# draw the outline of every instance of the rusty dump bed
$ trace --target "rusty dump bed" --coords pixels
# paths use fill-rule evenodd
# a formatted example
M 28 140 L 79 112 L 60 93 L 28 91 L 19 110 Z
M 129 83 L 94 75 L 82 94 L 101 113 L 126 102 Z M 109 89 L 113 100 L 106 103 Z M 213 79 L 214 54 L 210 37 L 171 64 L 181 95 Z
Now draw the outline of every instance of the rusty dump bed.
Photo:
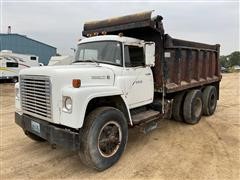
M 221 79 L 219 61 L 219 53 L 220 45 L 211 45 L 193 42 L 180 40 L 178 39 L 174 39 L 167 35 L 165 35 L 164 50 L 164 56 L 165 66 L 164 66 L 166 73 L 166 88 L 167 92 L 172 92 L 194 87 L 197 86 L 202 86 L 202 85 L 220 81 Z
M 155 92 L 162 92 L 164 88 L 167 93 L 171 93 L 194 87 L 202 86 L 206 84 L 217 83 L 221 80 L 219 61 L 220 45 L 212 45 L 176 39 L 164 33 L 164 30 L 162 22 L 162 16 L 151 17 L 153 11 L 150 11 L 141 13 L 98 21 L 88 22 L 84 24 L 84 29 L 82 33 L 86 37 L 104 34 L 116 34 L 123 33 L 124 36 L 132 37 L 148 41 L 154 41 L 156 45 L 155 54 L 155 66 L 153 69 L 155 85 Z

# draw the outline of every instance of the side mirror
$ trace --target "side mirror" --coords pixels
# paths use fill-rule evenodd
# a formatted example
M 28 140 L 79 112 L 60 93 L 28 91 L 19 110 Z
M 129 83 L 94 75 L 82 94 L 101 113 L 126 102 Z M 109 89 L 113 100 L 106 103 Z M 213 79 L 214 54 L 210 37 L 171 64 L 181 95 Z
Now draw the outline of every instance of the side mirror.
M 153 42 L 146 42 L 144 48 L 145 46 L 144 50 L 145 48 L 145 64 L 148 66 L 153 67 L 155 64 L 155 43 Z

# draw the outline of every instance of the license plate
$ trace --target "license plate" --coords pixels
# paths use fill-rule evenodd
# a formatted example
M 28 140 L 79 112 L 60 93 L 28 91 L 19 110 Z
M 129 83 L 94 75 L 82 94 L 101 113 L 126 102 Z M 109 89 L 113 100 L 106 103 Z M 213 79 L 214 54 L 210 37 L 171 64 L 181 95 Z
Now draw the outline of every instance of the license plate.
M 32 130 L 38 133 L 40 133 L 40 124 L 34 121 L 31 121 L 31 126 Z

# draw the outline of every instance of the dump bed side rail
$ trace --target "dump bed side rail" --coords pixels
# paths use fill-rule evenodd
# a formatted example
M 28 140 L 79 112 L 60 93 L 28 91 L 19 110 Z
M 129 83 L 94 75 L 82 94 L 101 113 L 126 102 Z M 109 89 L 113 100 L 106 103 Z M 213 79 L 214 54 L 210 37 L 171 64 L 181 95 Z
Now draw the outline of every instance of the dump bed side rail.
M 188 41 L 171 38 L 169 35 L 165 35 L 164 48 L 165 54 L 164 58 L 165 62 L 164 70 L 165 68 L 166 92 L 169 93 L 179 91 L 186 89 L 216 82 L 220 81 L 221 79 L 219 60 L 220 44 L 212 45 L 206 44 Z

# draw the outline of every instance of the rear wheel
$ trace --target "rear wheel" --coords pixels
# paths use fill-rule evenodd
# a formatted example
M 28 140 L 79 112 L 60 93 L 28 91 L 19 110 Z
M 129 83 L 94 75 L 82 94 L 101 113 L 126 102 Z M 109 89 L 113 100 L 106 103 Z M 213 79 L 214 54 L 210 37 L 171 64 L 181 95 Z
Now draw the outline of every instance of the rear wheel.
M 192 90 L 188 92 L 184 101 L 183 111 L 184 117 L 184 121 L 189 124 L 194 124 L 198 123 L 201 118 L 202 112 L 203 103 L 202 100 L 202 94 L 200 90 Z
M 208 116 L 212 115 L 215 111 L 217 103 L 217 91 L 215 87 L 213 86 L 208 86 L 204 89 L 203 94 L 203 114 L 207 116 Z
M 184 117 L 183 119 L 183 107 L 184 97 L 184 93 L 179 93 L 181 94 L 176 95 L 173 100 L 173 107 L 172 110 L 173 108 L 172 116 L 173 114 L 173 119 L 177 121 L 183 121 Z
M 100 107 L 95 110 L 88 115 L 85 121 L 86 121 L 83 127 L 80 132 L 80 147 L 79 156 L 83 163 L 92 168 L 96 169 L 100 171 L 104 170 L 108 168 L 117 162 L 120 158 L 125 149 L 128 137 L 128 125 L 126 119 L 123 114 L 117 109 L 110 107 Z

